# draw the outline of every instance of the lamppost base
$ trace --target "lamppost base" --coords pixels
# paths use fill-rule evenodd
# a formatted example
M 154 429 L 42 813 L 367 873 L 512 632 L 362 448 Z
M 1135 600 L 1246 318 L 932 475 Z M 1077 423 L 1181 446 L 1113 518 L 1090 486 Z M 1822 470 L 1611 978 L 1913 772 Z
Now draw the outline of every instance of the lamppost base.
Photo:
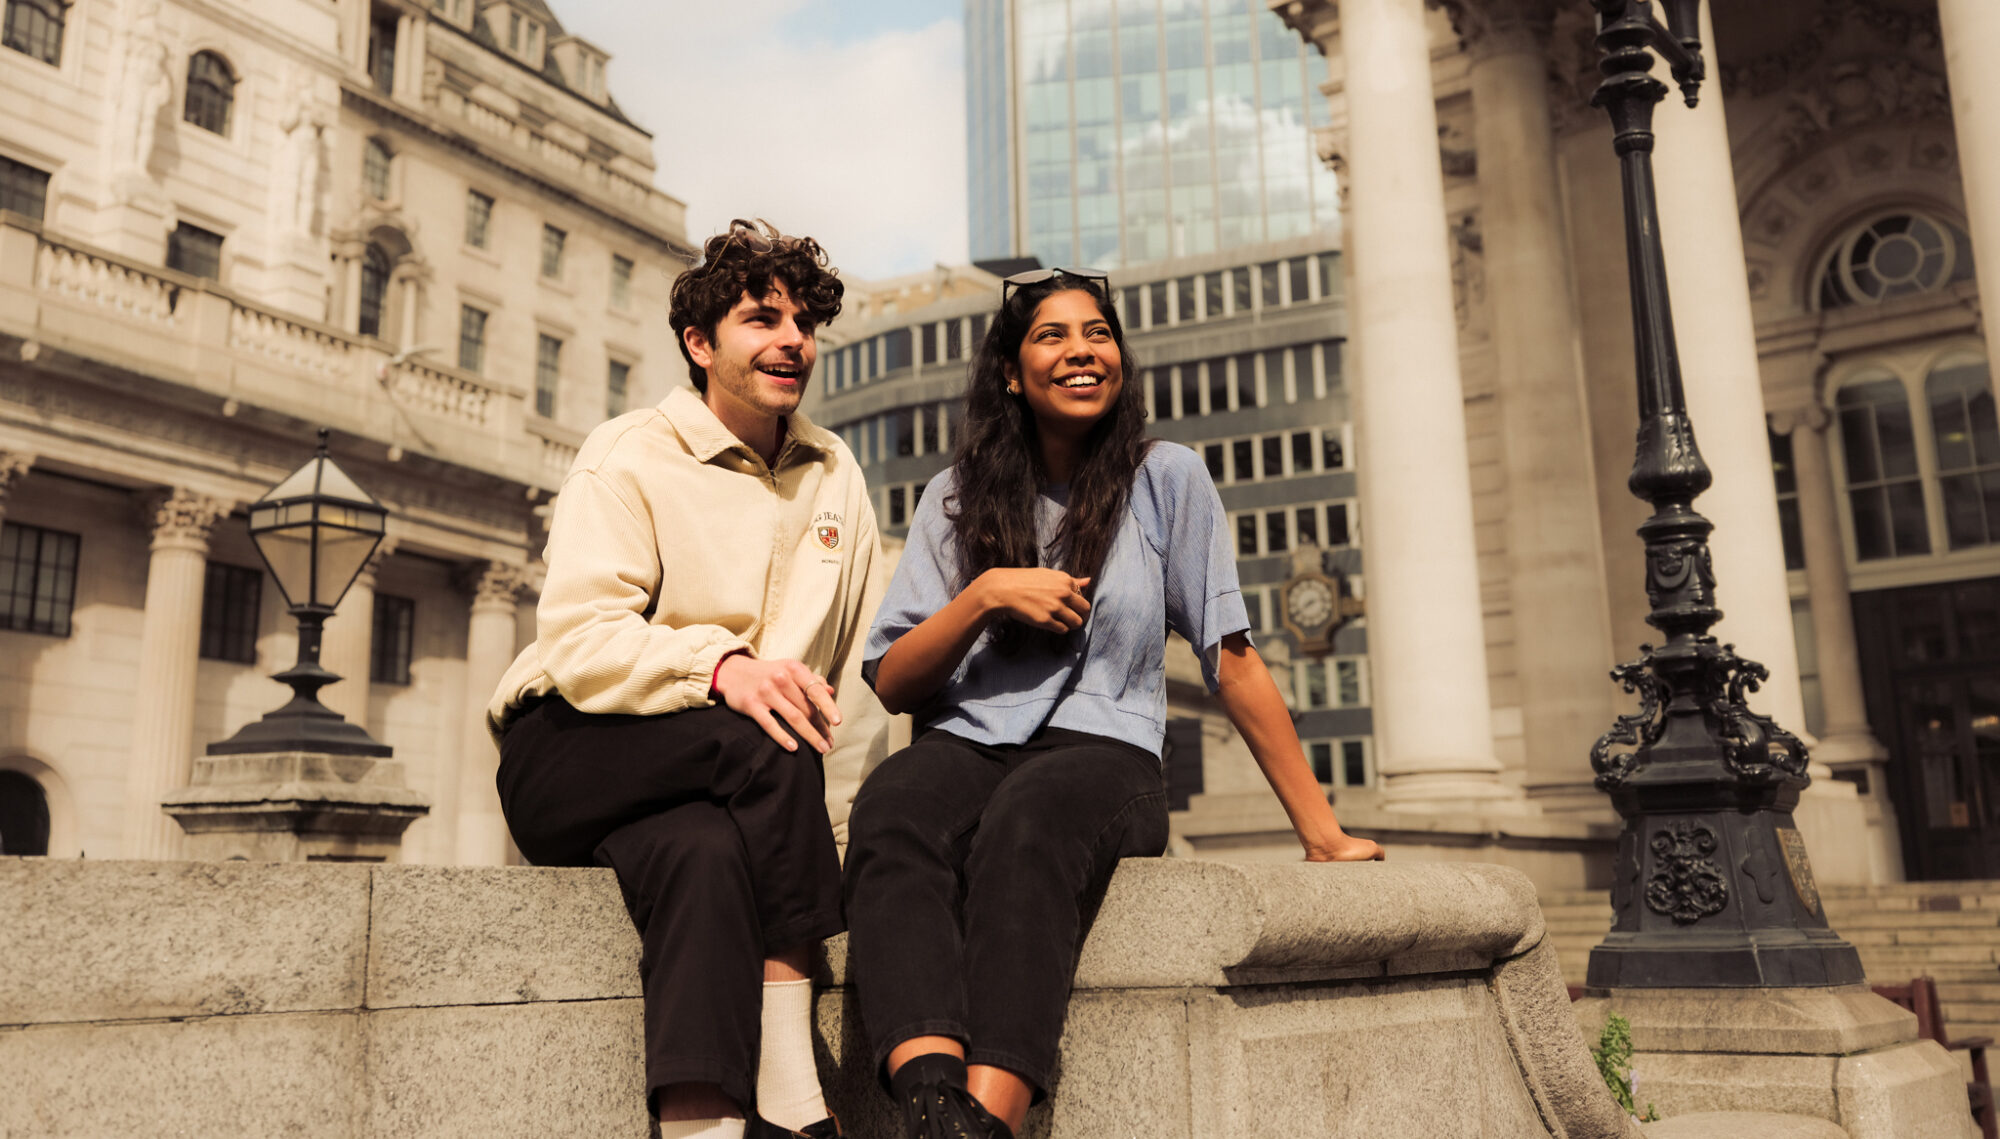
M 1591 951 L 1586 984 L 1593 988 L 1783 988 L 1837 986 L 1862 983 L 1866 978 L 1856 949 L 1829 930 L 1765 929 L 1737 934 L 1704 931 L 1693 936 L 1674 933 L 1612 933 Z

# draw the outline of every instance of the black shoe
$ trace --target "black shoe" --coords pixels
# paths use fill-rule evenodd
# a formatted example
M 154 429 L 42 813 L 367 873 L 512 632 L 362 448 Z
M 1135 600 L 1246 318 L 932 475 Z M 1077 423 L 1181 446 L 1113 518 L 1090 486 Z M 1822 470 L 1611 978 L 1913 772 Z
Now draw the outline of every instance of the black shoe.
M 830 1116 L 797 1131 L 785 1128 L 764 1119 L 752 1111 L 746 1119 L 745 1139 L 844 1139 L 836 1117 Z
M 918 1056 L 905 1063 L 891 1079 L 891 1089 L 904 1113 L 906 1139 L 1014 1139 L 1010 1127 L 990 1114 L 966 1088 L 966 1065 L 962 1059 L 941 1053 Z

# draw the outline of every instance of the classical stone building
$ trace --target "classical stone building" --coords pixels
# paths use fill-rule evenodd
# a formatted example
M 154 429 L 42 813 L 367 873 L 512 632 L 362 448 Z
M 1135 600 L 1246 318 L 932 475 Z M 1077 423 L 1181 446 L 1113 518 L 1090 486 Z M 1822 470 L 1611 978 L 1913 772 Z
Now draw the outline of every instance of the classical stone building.
M 1771 668 L 1761 707 L 1816 736 L 1820 778 L 1799 811 L 1823 881 L 2000 875 L 2000 640 L 2000 515 L 1990 503 L 2000 444 L 1981 298 L 2000 292 L 2000 87 L 1979 56 L 2000 41 L 2000 9 L 1982 0 L 1788 0 L 1702 10 L 1712 78 L 1693 112 L 1672 101 L 1657 116 L 1660 208 L 1689 405 L 1717 484 L 1697 505 L 1712 520 L 1724 639 Z M 1586 753 L 1621 704 L 1604 671 L 1649 638 L 1637 526 L 1646 510 L 1625 488 L 1636 418 L 1620 185 L 1607 120 L 1586 104 L 1596 79 L 1590 5 L 1510 0 L 1272 0 L 1270 7 L 1326 56 L 1330 123 L 1319 131 L 1320 152 L 1344 179 L 1362 516 L 1369 520 L 1369 624 L 1378 765 L 1389 805 L 1435 816 L 1529 808 L 1553 815 L 1593 812 Z M 1497 747 L 1486 709 L 1520 708 L 1520 751 Z
M 546 507 L 585 431 L 612 413 L 658 401 L 685 373 L 662 313 L 672 278 L 690 261 L 682 204 L 654 189 L 651 140 L 604 93 L 605 51 L 567 33 L 541 0 L 286 0 L 256 8 L 149 0 L 7 0 L 0 73 L 0 471 L 6 489 L 0 571 L 0 850 L 74 857 L 169 857 L 182 839 L 158 801 L 188 781 L 192 756 L 284 700 L 268 675 L 293 660 L 294 628 L 242 525 L 241 509 L 310 455 L 315 427 L 330 427 L 335 459 L 390 508 L 387 540 L 327 627 L 325 664 L 347 679 L 326 691 L 327 702 L 393 747 L 433 809 L 406 836 L 407 859 L 495 863 L 507 856 L 480 710 L 524 635 Z

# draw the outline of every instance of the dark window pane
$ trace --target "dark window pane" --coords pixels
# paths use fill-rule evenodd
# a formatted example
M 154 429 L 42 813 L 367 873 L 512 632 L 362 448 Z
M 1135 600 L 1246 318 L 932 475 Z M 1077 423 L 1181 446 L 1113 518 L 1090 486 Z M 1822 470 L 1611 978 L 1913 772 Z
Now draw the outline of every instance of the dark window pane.
M 1987 540 L 1984 504 L 1978 475 L 1968 474 L 1943 477 L 1939 479 L 1949 548 L 1958 549 L 1985 544 Z
M 935 323 L 927 322 L 921 326 L 921 362 L 927 365 L 937 363 L 938 359 L 937 351 L 938 345 L 937 327 Z
M 193 276 L 218 280 L 223 236 L 183 222 L 169 236 L 167 267 Z
M 1321 342 L 1323 365 L 1327 388 L 1336 391 L 1342 384 L 1344 361 L 1344 341 L 1331 340 Z
M 1324 252 L 1318 255 L 1318 264 L 1320 272 L 1321 298 L 1329 298 L 1340 295 L 1343 290 L 1343 279 L 1340 254 L 1331 252 Z
M 488 231 L 494 199 L 477 191 L 468 191 L 464 240 L 466 244 L 478 248 L 485 248 L 488 243 Z
M 1246 513 L 1237 518 L 1237 545 L 1239 557 L 1255 556 L 1258 552 L 1258 517 L 1253 513 Z
M 1791 437 L 1772 431 L 1766 433 L 1772 460 L 1774 479 L 1778 495 L 1795 494 L 1797 489 L 1795 471 L 1793 465 L 1793 449 Z
M 1781 536 L 1787 570 L 1802 570 L 1805 566 L 1797 498 L 1783 498 L 1778 503 L 1781 527 Z
M 1283 477 L 1283 437 L 1274 435 L 1264 437 L 1261 441 L 1261 461 L 1263 478 Z
M 0 156 L 0 211 L 11 211 L 38 222 L 45 218 L 47 188 L 51 175 L 35 168 Z M 9 5 L 10 20 L 13 8 Z
M 1229 391 L 1228 370 L 1225 361 L 1217 359 L 1206 362 L 1208 377 L 1208 412 L 1219 414 L 1229 409 Z
M 1164 420 L 1176 418 L 1173 406 L 1173 396 L 1170 372 L 1166 369 L 1153 369 L 1146 373 L 1153 400 L 1154 416 L 1155 420 Z
M 1245 355 L 1237 357 L 1236 379 L 1237 407 L 1242 408 L 1253 408 L 1261 405 L 1259 398 L 1254 356 Z M 1276 388 L 1282 384 L 1282 363 L 1276 373 L 1267 372 L 1267 383 Z M 1282 353 L 1271 353 L 1266 356 L 1282 359 Z
M 0 42 L 6 47 L 23 53 L 52 66 L 60 66 L 62 40 L 66 22 L 67 6 L 62 0 L 6 0 L 4 34 L 0 36 Z
M 1253 441 L 1249 439 L 1239 439 L 1231 443 L 1233 476 L 1236 481 L 1243 482 L 1255 479 L 1255 469 L 1253 451 Z
M 906 327 L 893 330 L 878 338 L 882 361 L 878 374 L 890 372 L 910 367 L 912 359 L 912 330 Z
M 1251 632 L 1259 632 L 1264 628 L 1263 619 L 1263 597 L 1260 592 L 1254 590 L 1245 592 L 1242 596 L 1248 616 Z
M 907 519 L 907 494 L 904 487 L 898 486 L 889 488 L 888 497 L 889 507 L 888 511 L 889 517 L 888 521 L 891 526 L 901 526 L 905 524 Z
M 1141 286 L 1129 286 L 1122 290 L 1120 319 L 1123 323 L 1132 328 L 1143 328 L 1142 291 Z
M 381 336 L 383 307 L 390 275 L 389 256 L 377 245 L 371 244 L 365 248 L 360 277 L 359 317 L 358 330 L 364 336 Z
M 388 148 L 378 140 L 368 139 L 364 147 L 364 187 L 372 198 L 379 200 L 387 199 L 390 195 L 390 154 Z
M 1314 470 L 1314 451 L 1312 433 L 1308 431 L 1294 432 L 1290 437 L 1290 441 L 1293 470 L 1295 474 L 1303 474 Z
M 68 637 L 74 598 L 80 539 L 78 535 L 8 522 L 0 527 L 0 628 Z
M 1335 431 L 1329 429 L 1322 431 L 1322 470 L 1338 470 L 1344 468 L 1344 451 L 1340 437 Z
M 377 91 L 387 94 L 393 92 L 397 23 L 394 17 L 371 21 L 368 46 L 368 68 L 371 79 Z
M 1990 543 L 2000 538 L 2000 472 L 1988 471 L 1978 476 L 1982 491 L 1986 529 L 1986 540 Z
M 894 433 L 894 453 L 899 456 L 910 456 L 915 454 L 916 438 L 915 409 L 903 409 L 891 414 L 892 429 Z
M 624 414 L 629 406 L 629 380 L 630 364 L 621 361 L 613 360 L 608 362 L 607 375 L 607 392 L 606 409 L 607 417 L 614 417 Z
M 199 652 L 201 658 L 249 664 L 256 662 L 256 640 L 263 574 L 261 570 L 210 561 L 206 566 Z
M 1894 551 L 1890 538 L 1889 518 L 1885 491 L 1879 487 L 1852 490 L 1849 494 L 1858 561 L 1890 557 Z
M 1184 364 L 1179 367 L 1180 416 L 1191 417 L 1201 414 L 1199 371 L 1196 364 Z
M 470 306 L 461 306 L 461 315 L 458 366 L 462 369 L 476 374 L 481 372 L 483 365 L 484 336 L 487 317 L 486 313 Z
M 1343 782 L 1347 786 L 1359 787 L 1367 783 L 1367 775 L 1365 753 L 1365 745 L 1359 740 L 1342 741 Z
M 1865 407 L 1843 408 L 1840 414 L 1840 426 L 1847 477 L 1850 483 L 1858 484 L 1876 481 L 1880 476 L 1880 466 L 1877 460 L 1871 412 Z
M 1309 264 L 1305 258 L 1293 258 L 1287 262 L 1291 288 L 1290 292 L 1292 303 L 1297 304 L 1309 301 Z
M 1169 318 L 1167 281 L 1154 282 L 1147 286 L 1150 305 L 1150 325 L 1162 325 L 1167 323 Z
M 1223 445 L 1219 443 L 1211 443 L 1204 446 L 1203 451 L 1205 464 L 1213 481 L 1220 482 L 1225 479 L 1225 453 Z
M 1176 300 L 1178 307 L 1178 319 L 1183 322 L 1191 321 L 1196 318 L 1196 277 L 1183 277 L 1176 280 Z
M 1339 547 L 1349 545 L 1351 541 L 1347 505 L 1343 503 L 1335 503 L 1327 506 L 1327 535 L 1326 544 L 1330 547 Z
M 1215 272 L 1204 275 L 1203 281 L 1204 303 L 1206 307 L 1206 316 L 1210 319 L 1223 315 L 1225 287 L 1222 273 Z
M 410 669 L 413 653 L 414 603 L 412 599 L 378 593 L 374 600 L 370 679 L 374 683 L 408 685 L 412 682 Z
M 1894 537 L 1894 548 L 1897 556 L 1930 553 L 1930 545 L 1925 519 L 1921 484 L 1914 482 L 1892 483 L 1886 489 Z
M 1943 471 L 1958 470 L 1974 466 L 1972 437 L 1967 419 L 1965 402 L 1960 392 L 1941 388 L 1934 375 L 1928 391 L 1930 409 L 1939 469 Z
M 1899 397 L 1895 402 L 1878 403 L 1874 408 L 1883 470 L 1886 477 L 1907 477 L 1916 474 L 1917 463 L 1912 424 L 1907 403 Z
M 963 321 L 956 317 L 945 322 L 945 360 L 957 360 L 963 358 L 965 353 Z
M 191 57 L 187 75 L 183 117 L 185 121 L 217 134 L 227 134 L 231 117 L 235 79 L 227 63 L 214 52 L 202 51 Z
M 1334 753 L 1333 744 L 1329 742 L 1315 742 L 1310 745 L 1311 764 L 1318 782 L 1324 785 L 1332 785 L 1335 781 L 1333 762 Z
M 1283 552 L 1290 548 L 1288 533 L 1288 520 L 1286 511 L 1272 511 L 1265 514 L 1265 525 L 1268 551 L 1272 553 Z
M 564 250 L 566 243 L 566 232 L 556 227 L 544 224 L 542 236 L 540 272 L 544 278 L 558 278 L 562 275 Z
M 1261 284 L 1261 299 L 1263 307 L 1270 308 L 1280 305 L 1280 262 L 1269 262 L 1260 266 Z
M 628 306 L 630 297 L 630 286 L 635 262 L 622 256 L 613 255 L 611 265 L 610 292 L 610 301 L 613 306 L 621 309 Z
M 535 407 L 537 414 L 546 417 L 554 417 L 556 409 L 557 390 L 559 383 L 562 340 L 545 334 L 538 334 L 535 394 Z
M 35 779 L 21 772 L 0 769 L 0 856 L 47 856 L 51 825 L 46 792 Z M 9 17 L 11 22 L 13 8 L 10 4 Z
M 1239 313 L 1250 311 L 1253 305 L 1253 289 L 1250 267 L 1242 266 L 1230 270 L 1231 283 L 1234 296 L 1234 310 Z
M 937 454 L 940 449 L 939 427 L 940 410 L 935 404 L 917 408 L 915 413 L 918 421 L 919 437 L 923 451 L 927 454 Z
M 1302 546 L 1319 543 L 1318 522 L 1318 512 L 1316 507 L 1298 507 L 1294 513 L 1295 531 L 1297 543 Z

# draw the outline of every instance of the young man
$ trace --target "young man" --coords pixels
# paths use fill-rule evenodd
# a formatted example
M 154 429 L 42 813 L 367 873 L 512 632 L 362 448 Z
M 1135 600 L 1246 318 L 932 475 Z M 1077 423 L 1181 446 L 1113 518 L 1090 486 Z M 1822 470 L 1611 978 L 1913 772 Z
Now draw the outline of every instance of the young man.
M 856 462 L 840 441 L 796 411 L 816 360 L 815 328 L 838 314 L 843 288 L 816 242 L 741 221 L 707 242 L 702 263 L 676 280 L 669 312 L 695 387 L 599 426 L 585 442 L 555 504 L 535 641 L 509 669 L 488 712 L 502 751 L 497 786 L 516 845 L 536 865 L 609 865 L 641 936 L 648 1096 L 664 1139 L 767 1139 L 838 1134 L 823 1102 L 812 1055 L 809 955 L 820 939 L 843 930 L 836 837 L 865 767 L 882 756 L 887 719 L 859 676 L 859 647 L 883 585 L 876 521 Z

